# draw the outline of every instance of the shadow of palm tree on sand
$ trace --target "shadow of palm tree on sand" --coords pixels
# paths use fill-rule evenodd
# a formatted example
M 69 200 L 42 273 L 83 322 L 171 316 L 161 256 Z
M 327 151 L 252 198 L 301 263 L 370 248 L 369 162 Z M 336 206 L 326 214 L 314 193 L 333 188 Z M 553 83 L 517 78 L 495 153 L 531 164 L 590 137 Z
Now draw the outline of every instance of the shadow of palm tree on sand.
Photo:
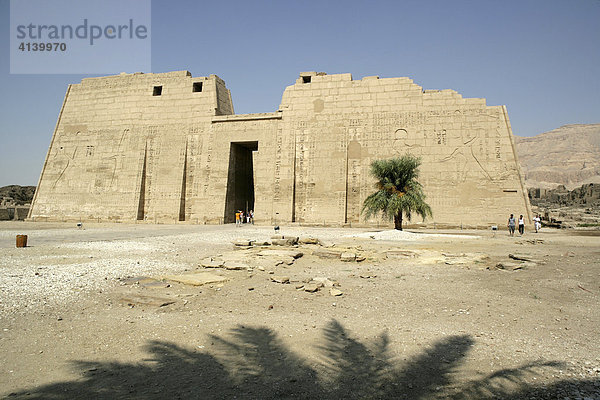
M 9 395 L 9 398 L 46 399 L 312 399 L 528 399 L 553 399 L 566 390 L 576 386 L 582 394 L 587 390 L 593 391 L 599 380 L 559 381 L 547 388 L 526 383 L 545 370 L 562 366 L 556 362 L 537 362 L 499 371 L 467 382 L 457 380 L 455 375 L 474 342 L 468 335 L 448 337 L 434 343 L 420 354 L 409 360 L 396 360 L 390 353 L 390 341 L 385 333 L 371 341 L 362 342 L 352 337 L 340 323 L 334 320 L 324 327 L 322 344 L 317 346 L 319 356 L 317 360 L 308 361 L 289 350 L 272 330 L 264 327 L 235 327 L 227 337 L 209 336 L 214 345 L 211 353 L 192 351 L 167 342 L 157 341 L 149 343 L 146 350 L 152 357 L 137 363 L 101 363 L 78 361 L 73 363 L 76 370 L 82 371 L 80 379 L 42 386 Z

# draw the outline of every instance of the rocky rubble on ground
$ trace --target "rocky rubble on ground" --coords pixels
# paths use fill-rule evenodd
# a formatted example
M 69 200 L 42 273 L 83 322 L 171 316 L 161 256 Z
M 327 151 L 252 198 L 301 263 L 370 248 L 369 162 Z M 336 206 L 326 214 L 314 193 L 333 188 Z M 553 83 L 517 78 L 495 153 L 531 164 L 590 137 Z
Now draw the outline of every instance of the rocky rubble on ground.
M 162 277 L 177 282 L 197 285 L 191 276 L 206 274 L 206 270 L 219 271 L 244 271 L 251 276 L 262 273 L 271 283 L 284 285 L 293 284 L 296 290 L 312 293 L 326 291 L 332 296 L 340 296 L 344 294 L 336 280 L 326 277 L 317 276 L 308 278 L 299 276 L 293 267 L 298 260 L 307 258 L 313 260 L 339 261 L 343 263 L 360 263 L 367 260 L 371 263 L 377 263 L 386 260 L 408 261 L 415 265 L 433 265 L 438 264 L 456 266 L 471 269 L 474 265 L 480 269 L 516 271 L 520 269 L 534 267 L 545 262 L 526 255 L 508 254 L 508 260 L 494 261 L 485 253 L 457 253 L 426 250 L 406 250 L 394 248 L 386 249 L 366 249 L 361 246 L 345 247 L 325 243 L 317 238 L 276 235 L 267 240 L 246 239 L 233 241 L 233 250 L 202 259 L 198 265 L 198 271 L 178 277 Z M 371 279 L 377 277 L 367 272 L 357 276 L 364 279 Z M 380 237 L 392 237 L 390 233 L 383 232 Z M 369 237 L 376 233 L 366 233 L 359 237 Z M 217 282 L 207 280 L 203 285 Z M 418 234 L 404 232 L 414 236 Z M 228 281 L 224 277 L 222 282 Z
M 333 296 L 347 295 L 335 276 L 307 275 L 304 267 L 311 263 L 337 263 L 341 271 L 344 264 L 373 265 L 388 261 L 414 265 L 441 265 L 469 269 L 514 271 L 543 264 L 543 260 L 505 258 L 494 259 L 483 253 L 438 251 L 426 249 L 407 249 L 397 245 L 381 246 L 360 240 L 353 246 L 352 240 L 334 244 L 312 236 L 275 235 L 268 239 L 233 239 L 231 248 L 207 254 L 193 264 L 173 261 L 166 263 L 157 258 L 178 256 L 170 245 L 177 237 L 170 237 L 166 240 L 134 241 L 105 241 L 68 243 L 60 245 L 56 255 L 43 254 L 43 249 L 30 248 L 28 262 L 12 272 L 1 276 L 0 286 L 5 296 L 0 305 L 0 313 L 26 312 L 39 306 L 58 306 L 65 302 L 74 302 L 84 293 L 103 290 L 116 283 L 124 286 L 133 285 L 143 288 L 163 288 L 172 285 L 207 286 L 218 290 L 232 281 L 252 277 L 262 277 L 273 284 L 291 285 L 298 290 L 310 293 L 328 293 Z M 382 232 L 366 232 L 359 237 L 400 237 L 400 243 L 405 237 L 432 236 L 428 234 Z M 357 279 L 373 279 L 378 275 L 365 270 L 350 275 Z M 525 239 L 514 244 L 544 244 L 542 239 Z M 12 265 L 16 260 L 10 251 L 0 265 Z M 296 264 L 303 260 L 307 263 L 296 268 Z M 123 302 L 134 304 L 127 297 Z M 113 254 L 108 258 L 103 256 L 108 253 Z

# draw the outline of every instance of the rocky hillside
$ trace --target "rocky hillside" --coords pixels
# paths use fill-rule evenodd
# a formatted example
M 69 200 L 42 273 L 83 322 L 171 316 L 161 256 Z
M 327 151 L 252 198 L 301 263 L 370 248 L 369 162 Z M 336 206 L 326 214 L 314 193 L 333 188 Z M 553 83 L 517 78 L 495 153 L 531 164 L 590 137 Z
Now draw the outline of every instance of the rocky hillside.
M 520 163 L 524 173 L 527 187 L 532 188 L 554 188 L 558 185 L 562 185 L 571 190 L 584 184 L 591 183 L 600 183 L 600 124 L 579 124 L 575 125 L 566 125 L 548 132 L 543 133 L 534 137 L 521 137 L 515 136 L 515 140 Z
M 32 201 L 36 187 L 34 186 L 28 186 L 10 185 L 8 186 L 0 187 L 0 202 L 5 202 L 8 204 L 14 204 L 19 205 L 28 204 Z

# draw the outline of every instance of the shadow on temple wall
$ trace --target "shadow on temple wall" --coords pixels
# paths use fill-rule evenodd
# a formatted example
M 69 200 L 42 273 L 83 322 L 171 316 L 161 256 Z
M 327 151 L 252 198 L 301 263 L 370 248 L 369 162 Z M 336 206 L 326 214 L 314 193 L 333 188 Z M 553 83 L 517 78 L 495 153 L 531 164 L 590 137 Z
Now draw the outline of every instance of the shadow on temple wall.
M 363 342 L 356 339 L 338 322 L 333 320 L 324 328 L 323 339 L 317 347 L 319 358 L 312 363 L 290 351 L 271 329 L 238 326 L 225 337 L 211 336 L 211 353 L 191 351 L 170 343 L 158 341 L 151 342 L 146 349 L 151 356 L 138 363 L 100 363 L 77 361 L 74 366 L 82 375 L 77 379 L 33 388 L 17 393 L 12 393 L 8 398 L 47 399 L 283 399 L 291 398 L 310 399 L 483 399 L 497 398 L 524 399 L 534 397 L 538 399 L 553 398 L 564 389 L 593 387 L 599 380 L 561 381 L 549 387 L 531 386 L 525 382 L 547 369 L 561 367 L 559 362 L 540 362 L 527 364 L 514 369 L 501 370 L 466 383 L 455 381 L 454 376 L 474 342 L 468 335 L 452 336 L 436 342 L 411 360 L 394 360 L 390 354 L 389 339 L 385 333 L 373 341 Z

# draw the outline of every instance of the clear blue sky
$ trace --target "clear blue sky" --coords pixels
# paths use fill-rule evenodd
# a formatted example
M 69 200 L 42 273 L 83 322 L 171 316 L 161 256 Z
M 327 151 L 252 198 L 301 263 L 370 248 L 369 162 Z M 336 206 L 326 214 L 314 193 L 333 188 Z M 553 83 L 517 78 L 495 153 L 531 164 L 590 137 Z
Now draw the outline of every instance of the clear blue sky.
M 352 73 L 355 80 L 370 75 L 385 77 L 407 76 L 426 89 L 455 89 L 465 97 L 485 97 L 489 105 L 506 105 L 514 132 L 518 136 L 532 136 L 566 124 L 600 122 L 600 0 L 514 0 L 308 1 L 238 1 L 213 2 L 174 0 L 154 0 L 152 4 L 152 72 L 162 72 L 188 69 L 194 76 L 219 75 L 231 90 L 236 113 L 269 112 L 277 109 L 285 86 L 293 84 L 299 72 L 313 70 L 331 73 Z M 9 0 L 0 0 L 0 186 L 11 184 L 36 185 L 68 83 L 77 83 L 86 75 L 9 75 Z

